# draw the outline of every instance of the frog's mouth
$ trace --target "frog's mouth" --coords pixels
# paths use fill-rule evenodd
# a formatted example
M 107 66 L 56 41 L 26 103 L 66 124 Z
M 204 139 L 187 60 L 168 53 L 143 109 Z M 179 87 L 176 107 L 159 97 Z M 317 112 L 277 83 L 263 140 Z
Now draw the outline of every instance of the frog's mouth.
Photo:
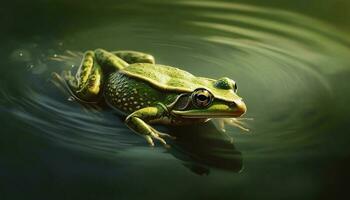
M 195 110 L 191 111 L 172 111 L 174 114 L 180 116 L 184 118 L 236 118 L 241 116 L 245 113 L 237 112 L 229 112 L 231 113 L 223 112 L 214 113 L 208 112 L 210 113 L 204 112 L 199 112 Z
M 180 111 L 182 110 L 172 110 L 172 113 L 176 115 L 180 116 L 184 118 L 236 118 L 241 116 L 245 113 L 247 109 L 245 104 L 243 102 L 241 103 L 236 105 L 235 107 L 231 108 L 226 105 L 221 104 L 217 105 L 214 105 L 206 109 L 195 109 Z

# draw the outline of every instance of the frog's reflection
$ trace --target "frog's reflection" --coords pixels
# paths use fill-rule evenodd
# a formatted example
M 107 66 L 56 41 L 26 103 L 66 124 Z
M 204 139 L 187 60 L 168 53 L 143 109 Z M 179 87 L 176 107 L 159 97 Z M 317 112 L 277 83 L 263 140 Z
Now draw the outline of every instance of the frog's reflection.
M 209 174 L 211 167 L 238 172 L 243 168 L 241 152 L 236 149 L 234 145 L 227 136 L 223 135 L 211 122 L 207 123 L 186 126 L 170 127 L 166 131 L 177 138 L 170 142 L 171 147 L 168 152 L 177 158 L 183 161 L 185 166 L 195 173 L 202 175 Z

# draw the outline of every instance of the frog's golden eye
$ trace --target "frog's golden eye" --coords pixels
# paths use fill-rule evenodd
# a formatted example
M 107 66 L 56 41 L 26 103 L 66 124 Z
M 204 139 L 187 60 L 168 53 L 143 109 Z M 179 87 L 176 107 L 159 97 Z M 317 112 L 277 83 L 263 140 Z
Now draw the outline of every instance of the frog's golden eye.
M 193 103 L 195 107 L 202 108 L 209 106 L 212 102 L 213 100 L 213 96 L 208 90 L 204 89 L 198 89 L 193 92 L 191 98 L 192 96 L 192 103 Z

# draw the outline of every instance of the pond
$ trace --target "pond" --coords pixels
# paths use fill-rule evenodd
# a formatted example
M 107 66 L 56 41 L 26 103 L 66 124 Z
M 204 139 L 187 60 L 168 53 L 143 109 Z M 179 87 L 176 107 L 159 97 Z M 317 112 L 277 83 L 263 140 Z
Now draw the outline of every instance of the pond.
M 31 2 L 13 1 L 1 8 L 2 36 L 0 71 L 0 107 L 1 131 L 0 150 L 0 199 L 204 199 L 330 199 L 345 194 L 350 165 L 349 136 L 349 110 L 350 47 L 348 13 L 349 3 L 345 1 L 315 0 L 306 2 L 299 0 L 290 2 L 271 0 L 262 2 L 254 0 L 244 1 L 182 0 L 166 1 L 156 0 L 116 1 L 109 0 L 102 2 L 89 0 L 81 1 L 56 0 L 50 1 L 36 0 Z M 170 141 L 171 148 L 167 149 L 158 143 L 153 148 L 148 146 L 144 139 L 133 133 L 124 125 L 123 120 L 110 109 L 90 109 L 70 100 L 69 96 L 52 78 L 52 73 L 78 68 L 84 51 L 98 48 L 112 50 L 128 49 L 150 53 L 155 57 L 157 63 L 176 66 L 197 76 L 219 78 L 224 76 L 232 78 L 238 85 L 238 93 L 246 103 L 248 110 L 244 117 L 253 119 L 244 122 L 251 131 L 247 133 L 235 128 L 227 128 L 228 136 L 223 134 L 211 123 L 182 127 L 157 127 L 178 136 L 176 140 Z

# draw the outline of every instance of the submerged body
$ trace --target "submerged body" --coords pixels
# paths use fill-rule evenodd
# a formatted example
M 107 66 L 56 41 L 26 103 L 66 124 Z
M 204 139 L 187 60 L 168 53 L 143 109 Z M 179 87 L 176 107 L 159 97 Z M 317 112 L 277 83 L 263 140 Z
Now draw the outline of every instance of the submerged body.
M 174 67 L 155 64 L 153 56 L 141 52 L 127 51 L 108 52 L 102 49 L 98 49 L 94 51 L 89 51 L 85 53 L 82 63 L 75 77 L 68 73 L 63 76 L 73 96 L 82 103 L 96 103 L 102 100 L 106 101 L 109 106 L 117 111 L 121 114 L 126 116 L 126 125 L 135 132 L 140 134 L 145 137 L 149 144 L 154 145 L 153 139 L 157 139 L 164 144 L 167 144 L 163 137 L 172 137 L 167 134 L 159 132 L 149 125 L 153 123 L 159 123 L 173 125 L 180 125 L 205 122 L 213 118 L 222 118 L 222 124 L 227 123 L 236 126 L 241 127 L 239 123 L 233 120 L 246 112 L 246 107 L 243 101 L 237 94 L 237 84 L 232 80 L 226 77 L 217 80 L 195 76 L 187 72 Z

